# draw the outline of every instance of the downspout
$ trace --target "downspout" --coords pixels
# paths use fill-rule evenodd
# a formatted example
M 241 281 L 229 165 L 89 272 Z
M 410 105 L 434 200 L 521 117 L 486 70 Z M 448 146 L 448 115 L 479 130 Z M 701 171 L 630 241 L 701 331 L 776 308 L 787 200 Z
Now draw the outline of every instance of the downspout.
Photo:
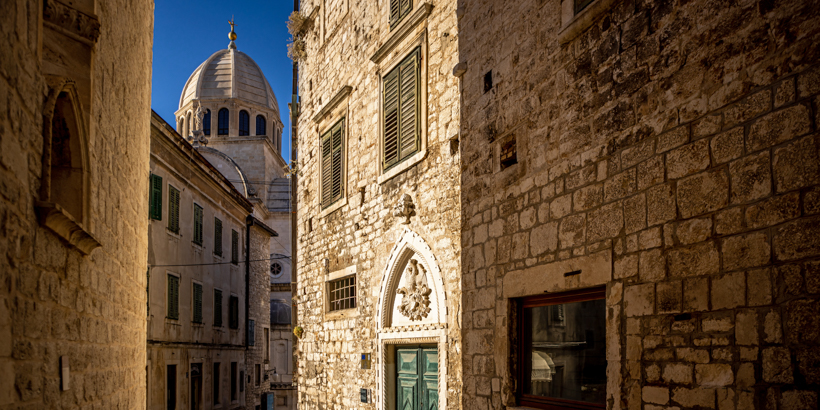
M 298 271 L 297 256 L 297 231 L 298 225 L 297 210 L 298 197 L 297 192 L 298 166 L 297 168 L 298 151 L 297 122 L 299 107 L 298 82 L 298 64 L 295 60 L 293 63 L 292 82 L 292 99 L 290 112 L 291 116 L 291 163 L 293 168 L 296 168 L 296 172 L 291 172 L 291 240 L 291 289 L 292 297 L 291 301 L 292 313 L 291 323 L 295 326 L 297 325 L 298 311 L 298 305 L 296 301 L 297 294 L 297 275 Z M 294 0 L 294 12 L 299 12 L 299 0 Z M 294 375 L 298 368 L 294 354 L 293 373 Z M 295 346 L 297 342 L 295 335 L 292 335 L 292 346 Z
M 250 230 L 253 225 L 254 220 L 252 215 L 248 215 L 246 219 L 246 230 L 245 253 L 245 316 L 246 320 L 245 333 L 245 345 L 246 351 L 249 346 L 249 342 L 248 338 L 249 332 L 249 312 L 250 290 L 250 285 L 249 281 L 250 277 Z

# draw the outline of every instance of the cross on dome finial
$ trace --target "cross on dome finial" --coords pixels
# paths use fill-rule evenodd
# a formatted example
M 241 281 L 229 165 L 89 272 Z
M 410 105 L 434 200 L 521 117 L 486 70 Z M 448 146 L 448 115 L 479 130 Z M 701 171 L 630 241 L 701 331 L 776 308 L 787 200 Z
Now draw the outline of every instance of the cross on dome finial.
M 229 48 L 231 49 L 235 49 L 236 47 L 235 43 L 233 42 L 236 40 L 237 36 L 234 30 L 234 26 L 236 25 L 234 21 L 234 17 L 232 15 L 232 19 L 228 21 L 231 27 L 231 30 L 228 36 L 231 41 L 229 44 Z

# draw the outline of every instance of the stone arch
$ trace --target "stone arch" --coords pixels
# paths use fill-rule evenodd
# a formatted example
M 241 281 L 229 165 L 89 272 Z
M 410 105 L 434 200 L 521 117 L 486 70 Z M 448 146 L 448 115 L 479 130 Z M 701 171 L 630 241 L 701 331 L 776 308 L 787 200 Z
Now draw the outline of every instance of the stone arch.
M 392 249 L 381 282 L 378 306 L 377 331 L 391 326 L 393 318 L 391 317 L 398 285 L 404 271 L 411 259 L 417 259 L 429 272 L 429 276 L 432 280 L 429 285 L 433 291 L 431 297 L 431 305 L 435 304 L 433 323 L 447 325 L 447 311 L 446 296 L 441 272 L 437 261 L 431 249 L 421 236 L 406 228 L 401 238 Z

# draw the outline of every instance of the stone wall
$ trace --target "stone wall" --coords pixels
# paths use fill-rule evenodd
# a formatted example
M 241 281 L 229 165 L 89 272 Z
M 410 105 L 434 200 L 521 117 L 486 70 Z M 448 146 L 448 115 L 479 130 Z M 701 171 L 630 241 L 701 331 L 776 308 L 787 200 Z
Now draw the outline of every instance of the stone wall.
M 0 97 L 0 277 L 0 408 L 118 408 L 141 409 L 145 406 L 146 269 L 151 62 L 153 5 L 151 1 L 74 2 L 76 10 L 55 1 L 34 2 L 21 0 L 0 2 Z M 44 108 L 50 89 L 45 75 L 67 76 L 73 83 L 86 136 L 86 217 L 76 216 L 85 233 L 63 239 L 38 223 L 34 202 L 44 197 L 41 191 L 44 142 L 44 116 L 52 114 Z M 84 256 L 75 238 L 91 234 L 101 246 Z M 61 356 L 70 368 L 67 390 L 61 390 Z
M 246 404 L 248 409 L 254 409 L 256 404 L 261 404 L 261 395 L 270 391 L 270 380 L 266 373 L 269 367 L 269 361 L 265 359 L 265 350 L 266 346 L 263 329 L 270 328 L 270 282 L 269 275 L 270 269 L 269 254 L 271 237 L 267 230 L 255 225 L 246 229 L 250 229 L 249 253 L 250 269 L 249 276 L 248 319 L 255 321 L 254 341 L 253 346 L 248 345 L 246 353 L 246 374 L 250 376 L 250 382 L 246 384 Z M 255 378 L 255 368 L 256 364 L 260 365 L 260 379 L 258 385 Z
M 458 81 L 450 73 L 458 58 L 454 1 L 431 1 L 432 10 L 393 47 L 380 66 L 370 59 L 390 38 L 388 2 L 357 2 L 342 0 L 327 3 L 322 10 L 319 1 L 302 1 L 301 10 L 313 19 L 306 30 L 307 59 L 300 62 L 299 88 L 302 102 L 298 125 L 298 152 L 300 176 L 298 190 L 298 293 L 295 300 L 298 311 L 298 323 L 305 331 L 296 346 L 299 409 L 381 408 L 387 398 L 380 396 L 380 365 L 377 324 L 380 287 L 386 274 L 390 253 L 408 227 L 427 243 L 440 268 L 447 300 L 446 341 L 446 363 L 440 363 L 442 377 L 439 388 L 447 393 L 447 409 L 460 408 L 460 281 L 459 219 L 460 221 L 458 151 L 452 151 L 449 138 L 458 131 Z M 403 58 L 411 45 L 423 35 L 427 54 L 422 58 L 427 70 L 426 128 L 427 150 L 424 159 L 392 178 L 381 181 L 379 101 L 381 82 L 388 61 Z M 344 198 L 324 211 L 320 205 L 320 135 L 344 117 L 346 126 L 344 161 Z M 356 273 L 357 308 L 331 313 L 326 306 L 328 273 L 345 270 Z M 408 225 L 401 224 L 402 218 L 393 216 L 392 208 L 405 193 L 411 196 L 416 210 Z M 372 354 L 371 369 L 360 369 L 361 354 Z M 370 391 L 369 403 L 360 403 L 360 388 Z M 335 96 L 343 95 L 346 85 L 350 92 L 333 106 L 328 105 Z M 412 2 L 417 12 L 423 2 Z M 325 107 L 328 114 L 316 116 Z
M 460 60 L 468 64 L 463 78 L 462 147 L 464 409 L 499 409 L 516 404 L 510 366 L 511 298 L 607 284 L 607 408 L 733 408 L 790 409 L 816 408 L 820 388 L 818 299 L 820 271 L 820 138 L 816 135 L 820 94 L 820 10 L 813 1 L 787 1 L 613 0 L 584 27 L 577 21 L 562 31 L 560 0 L 532 0 L 509 3 L 487 1 L 463 2 L 464 17 L 459 20 Z M 518 163 L 502 169 L 500 147 L 515 139 Z M 567 278 L 562 275 L 569 266 L 583 266 L 581 275 Z M 492 70 L 490 90 L 484 90 L 486 74 Z

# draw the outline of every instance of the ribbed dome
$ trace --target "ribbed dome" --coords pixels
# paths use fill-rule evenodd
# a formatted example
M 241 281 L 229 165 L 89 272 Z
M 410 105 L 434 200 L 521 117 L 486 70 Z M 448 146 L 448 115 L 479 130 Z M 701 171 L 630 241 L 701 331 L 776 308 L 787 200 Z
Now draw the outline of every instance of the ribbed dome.
M 179 109 L 195 98 L 200 100 L 235 98 L 268 107 L 276 111 L 276 116 L 279 116 L 278 103 L 270 86 L 258 65 L 245 53 L 232 49 L 223 49 L 213 54 L 192 73 L 183 89 L 180 100 Z

